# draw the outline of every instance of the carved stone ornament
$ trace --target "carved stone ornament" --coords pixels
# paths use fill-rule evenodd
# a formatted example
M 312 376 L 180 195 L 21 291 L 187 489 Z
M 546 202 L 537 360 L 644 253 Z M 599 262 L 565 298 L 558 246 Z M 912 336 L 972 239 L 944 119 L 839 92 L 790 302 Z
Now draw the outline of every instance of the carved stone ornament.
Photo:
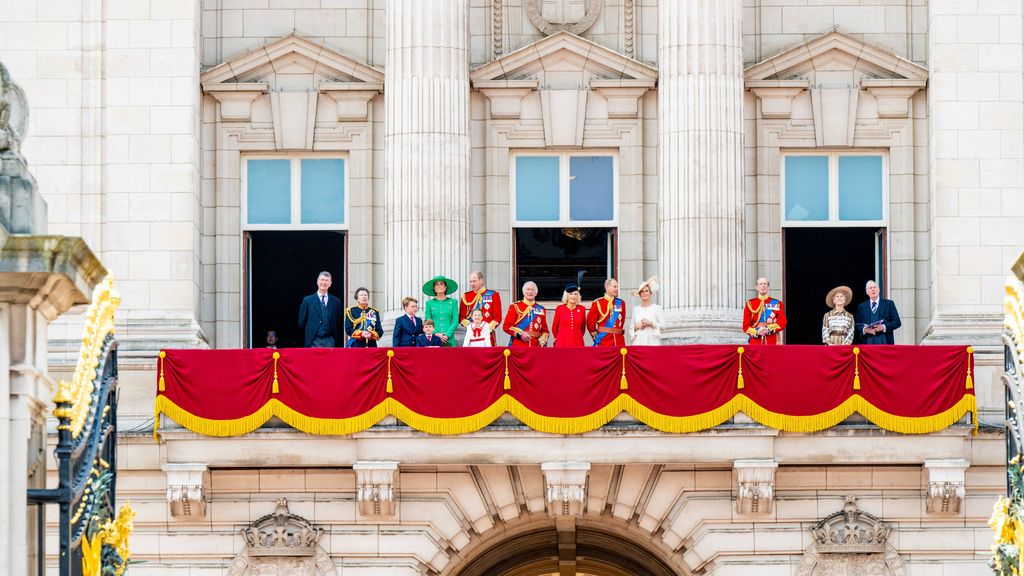
M 357 498 L 360 514 L 366 516 L 394 516 L 397 499 L 395 487 L 399 463 L 394 461 L 368 461 L 366 462 L 357 462 L 352 466 L 356 474 L 357 486 Z
M 969 464 L 963 459 L 955 460 L 926 460 L 924 466 L 928 474 L 927 511 L 932 514 L 958 514 L 965 495 L 965 474 Z
M 205 516 L 207 503 L 206 494 L 208 482 L 208 467 L 204 464 L 167 464 L 162 467 L 167 477 L 167 498 L 172 516 L 178 518 L 200 518 Z
M 842 510 L 827 517 L 812 528 L 813 543 L 805 552 L 796 572 L 796 576 L 905 576 L 906 570 L 902 559 L 893 547 L 887 544 L 891 528 L 873 515 L 860 511 L 853 496 L 848 496 Z
M 738 514 L 767 514 L 771 512 L 773 507 L 775 474 L 779 464 L 773 460 L 738 460 L 734 462 L 737 485 L 737 500 L 736 505 Z
M 290 513 L 286 499 L 278 498 L 274 513 L 261 517 L 241 532 L 246 546 L 239 555 L 234 558 L 228 568 L 227 576 L 337 576 L 337 571 L 330 557 L 318 543 L 324 529 L 314 526 L 306 519 Z
M 591 467 L 590 463 L 578 462 L 547 462 L 542 464 L 542 472 L 544 477 L 546 500 L 549 516 L 582 516 L 586 495 L 587 477 Z
M 15 84 L 5 66 L 0 62 L 0 152 L 10 150 L 17 153 L 26 134 L 28 123 L 28 106 L 24 93 L 19 86 Z
M 890 527 L 869 513 L 860 511 L 856 504 L 856 498 L 848 495 L 843 509 L 825 518 L 812 529 L 814 540 L 819 553 L 847 553 L 868 554 L 884 552 L 890 531 Z
M 262 517 L 241 532 L 251 557 L 267 556 L 291 556 L 298 557 L 313 556 L 319 539 L 323 533 L 322 529 L 314 526 L 304 518 L 290 514 L 286 499 L 279 497 L 274 513 Z
M 541 0 L 525 0 L 524 7 L 530 21 L 543 35 L 547 36 L 563 30 L 576 35 L 581 35 L 593 25 L 600 15 L 604 4 L 604 0 L 557 0 L 553 2 Z M 570 21 L 571 17 L 570 13 L 574 7 L 583 7 L 582 17 L 577 21 Z M 550 11 L 546 15 L 541 4 L 547 4 L 553 7 L 557 7 L 558 16 L 554 18 Z

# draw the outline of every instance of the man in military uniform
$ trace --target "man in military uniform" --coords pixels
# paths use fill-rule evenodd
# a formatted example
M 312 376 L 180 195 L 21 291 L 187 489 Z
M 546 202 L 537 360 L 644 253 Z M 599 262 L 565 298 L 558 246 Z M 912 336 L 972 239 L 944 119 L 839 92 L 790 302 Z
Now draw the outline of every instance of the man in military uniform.
M 496 329 L 500 322 L 502 309 L 500 296 L 498 292 L 485 287 L 484 274 L 480 271 L 475 271 L 470 274 L 469 281 L 470 290 L 464 293 L 459 303 L 459 316 L 460 324 L 465 327 L 470 323 L 470 317 L 473 310 L 480 309 L 483 315 L 483 321 L 491 327 L 491 346 L 496 345 Z
M 522 290 L 524 299 L 511 304 L 504 319 L 503 330 L 511 336 L 510 347 L 544 347 L 549 336 L 549 332 L 546 320 L 546 309 L 534 301 L 539 289 L 533 281 L 524 283 Z
M 617 279 L 610 278 L 605 281 L 605 296 L 594 301 L 589 310 L 587 317 L 587 329 L 593 340 L 593 346 L 606 346 L 621 347 L 625 345 L 624 330 L 626 307 L 624 300 L 618 298 L 619 290 Z
M 360 348 L 377 347 L 377 341 L 383 335 L 380 312 L 368 305 L 369 291 L 365 288 L 361 287 L 356 290 L 354 295 L 358 305 L 347 308 L 344 314 L 344 331 L 347 339 L 345 347 L 350 348 Z
M 766 278 L 762 277 L 757 280 L 756 287 L 758 295 L 747 302 L 743 314 L 743 330 L 748 336 L 748 342 L 752 345 L 771 345 L 780 344 L 779 333 L 786 327 L 786 319 L 783 304 L 780 300 L 769 296 L 769 283 Z

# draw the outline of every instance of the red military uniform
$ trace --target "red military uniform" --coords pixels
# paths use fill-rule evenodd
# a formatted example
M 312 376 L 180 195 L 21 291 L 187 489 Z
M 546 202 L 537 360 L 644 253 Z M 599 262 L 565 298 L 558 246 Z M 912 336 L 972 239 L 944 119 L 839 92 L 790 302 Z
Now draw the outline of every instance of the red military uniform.
M 759 296 L 748 300 L 743 312 L 743 330 L 749 337 L 748 342 L 752 345 L 771 345 L 780 344 L 778 334 L 785 329 L 786 321 L 783 304 L 780 300 L 767 296 L 763 297 Z M 760 326 L 770 330 L 766 336 L 757 336 L 757 330 Z
M 483 321 L 491 326 L 491 344 L 496 345 L 496 329 L 500 323 L 502 306 L 499 292 L 482 287 L 479 291 L 468 291 L 464 293 L 459 302 L 459 321 L 462 326 L 467 326 L 470 322 L 470 315 L 474 309 L 479 308 L 483 315 Z
M 563 303 L 556 308 L 551 328 L 552 334 L 555 338 L 555 347 L 581 347 L 585 345 L 584 338 L 584 332 L 586 328 L 586 317 L 587 309 L 583 304 L 578 304 L 572 309 Z
M 504 319 L 503 330 L 511 336 L 511 347 L 544 347 L 549 334 L 546 318 L 546 309 L 539 304 L 523 300 L 514 303 L 510 306 Z M 527 342 L 519 338 L 525 331 L 532 338 Z
M 619 298 L 611 298 L 607 295 L 594 301 L 589 310 L 587 317 L 587 329 L 594 340 L 594 346 L 611 346 L 620 347 L 625 346 L 624 329 L 626 310 L 625 302 Z

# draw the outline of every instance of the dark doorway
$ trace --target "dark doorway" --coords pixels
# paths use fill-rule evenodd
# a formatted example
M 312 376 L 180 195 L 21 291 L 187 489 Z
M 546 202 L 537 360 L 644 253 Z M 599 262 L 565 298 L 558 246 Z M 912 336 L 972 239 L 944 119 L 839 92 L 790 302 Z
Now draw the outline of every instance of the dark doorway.
M 518 228 L 514 230 L 515 251 L 514 256 L 514 278 L 516 301 L 521 297 L 520 290 L 522 283 L 533 280 L 538 286 L 538 300 L 551 301 L 560 301 L 565 287 L 570 282 L 581 282 L 581 296 L 583 300 L 592 300 L 604 295 L 604 281 L 609 277 L 614 277 L 615 229 L 611 228 Z
M 331 231 L 248 231 L 249 242 L 247 251 L 248 269 L 247 279 L 248 295 L 248 347 L 264 347 L 267 330 L 276 330 L 279 339 L 278 347 L 301 347 L 305 343 L 297 325 L 298 309 L 303 297 L 316 291 L 317 274 L 322 270 L 332 274 L 332 285 L 328 292 L 342 299 L 343 306 L 347 306 L 345 279 L 345 236 L 343 232 Z
M 884 275 L 884 235 L 876 228 L 786 228 L 784 232 L 784 301 L 788 323 L 785 333 L 785 342 L 789 344 L 821 344 L 821 327 L 823 314 L 829 310 L 824 300 L 829 290 L 838 285 L 848 285 L 853 293 L 853 302 L 846 307 L 849 312 L 855 314 L 856 306 L 866 299 L 864 287 L 868 280 L 874 279 L 883 285 Z

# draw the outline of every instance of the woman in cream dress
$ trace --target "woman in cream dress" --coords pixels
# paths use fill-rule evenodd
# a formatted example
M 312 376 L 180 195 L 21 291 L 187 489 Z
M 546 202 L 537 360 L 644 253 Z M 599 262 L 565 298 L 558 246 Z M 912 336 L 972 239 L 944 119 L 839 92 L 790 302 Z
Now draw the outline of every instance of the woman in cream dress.
M 641 304 L 633 308 L 633 319 L 631 324 L 630 331 L 632 345 L 638 346 L 649 345 L 660 345 L 660 331 L 662 324 L 662 311 L 660 305 L 652 303 L 652 296 L 657 291 L 659 286 L 657 277 L 653 277 L 642 283 L 633 294 L 640 297 Z

